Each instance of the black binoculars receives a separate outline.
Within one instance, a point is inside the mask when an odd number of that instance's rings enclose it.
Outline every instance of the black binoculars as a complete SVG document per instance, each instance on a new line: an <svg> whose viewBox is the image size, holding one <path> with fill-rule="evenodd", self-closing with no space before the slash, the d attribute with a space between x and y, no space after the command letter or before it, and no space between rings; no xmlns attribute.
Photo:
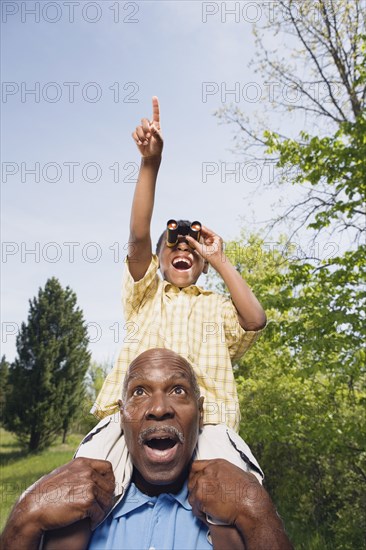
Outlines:
<svg viewBox="0 0 366 550"><path fill-rule="evenodd" d="M199 241L201 234L201 223L198 221L193 221L190 226L186 225L180 225L175 219L170 219L167 223L167 236L166 243L168 247L173 247L177 244L179 235L184 236L189 235L195 239L195 240Z"/></svg>

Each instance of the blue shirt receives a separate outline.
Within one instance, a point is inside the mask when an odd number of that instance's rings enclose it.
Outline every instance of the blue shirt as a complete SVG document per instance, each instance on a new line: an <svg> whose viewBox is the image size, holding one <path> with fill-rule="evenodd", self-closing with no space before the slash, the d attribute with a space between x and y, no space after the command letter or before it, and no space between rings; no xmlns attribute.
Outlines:
<svg viewBox="0 0 366 550"><path fill-rule="evenodd" d="M95 550L212 550L212 546L207 538L208 530L207 526L193 515L191 506L188 501L188 493L187 484L184 484L180 492L176 494L161 494L156 497L151 497L138 490L132 483L125 496L101 525L93 533L88 549Z"/></svg>

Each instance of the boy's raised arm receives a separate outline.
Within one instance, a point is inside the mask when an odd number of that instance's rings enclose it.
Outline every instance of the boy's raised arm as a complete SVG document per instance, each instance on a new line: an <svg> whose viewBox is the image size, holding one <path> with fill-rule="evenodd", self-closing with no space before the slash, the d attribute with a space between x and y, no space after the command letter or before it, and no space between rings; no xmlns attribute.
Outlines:
<svg viewBox="0 0 366 550"><path fill-rule="evenodd" d="M130 217L130 233L128 247L129 268L131 275L135 281L140 280L145 274L150 264L152 253L150 226L154 203L156 181L161 159L163 144L160 126L160 115L158 97L152 97L153 113L151 122L145 118L141 120L141 125L131 134L141 154L141 163L139 175L135 190Z"/></svg>

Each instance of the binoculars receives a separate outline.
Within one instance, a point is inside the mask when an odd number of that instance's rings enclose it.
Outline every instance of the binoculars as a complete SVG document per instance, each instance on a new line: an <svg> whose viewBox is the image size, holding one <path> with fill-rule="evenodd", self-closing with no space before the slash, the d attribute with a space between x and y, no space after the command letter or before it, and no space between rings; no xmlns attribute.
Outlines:
<svg viewBox="0 0 366 550"><path fill-rule="evenodd" d="M173 247L177 244L179 235L184 236L189 235L199 242L201 234L201 223L197 221L193 221L190 226L186 225L180 225L175 219L170 219L167 223L167 236L166 243L168 247Z"/></svg>

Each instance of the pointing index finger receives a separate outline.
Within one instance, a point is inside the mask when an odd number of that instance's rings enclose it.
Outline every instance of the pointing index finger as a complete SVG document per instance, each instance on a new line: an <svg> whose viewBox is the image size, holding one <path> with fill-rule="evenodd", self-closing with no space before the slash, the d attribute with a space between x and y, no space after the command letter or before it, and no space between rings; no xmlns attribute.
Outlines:
<svg viewBox="0 0 366 550"><path fill-rule="evenodd" d="M159 101L157 96L153 96L152 99L152 105L153 109L152 122L154 124L160 129L160 114Z"/></svg>

